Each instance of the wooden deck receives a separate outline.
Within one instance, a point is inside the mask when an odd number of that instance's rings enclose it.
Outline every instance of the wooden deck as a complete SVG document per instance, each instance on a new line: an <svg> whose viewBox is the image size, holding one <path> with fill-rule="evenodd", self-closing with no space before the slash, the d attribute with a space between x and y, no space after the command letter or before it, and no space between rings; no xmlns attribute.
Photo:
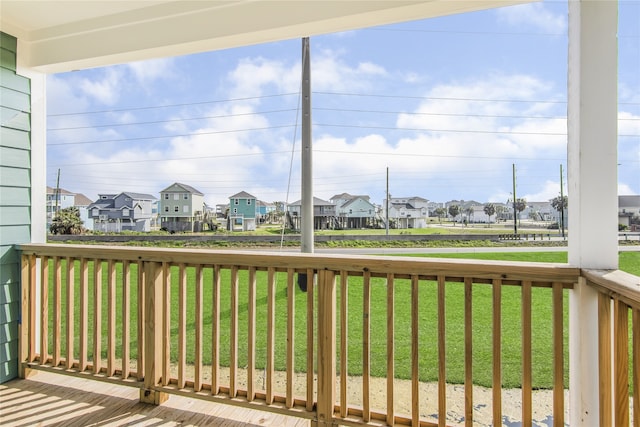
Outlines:
<svg viewBox="0 0 640 427"><path fill-rule="evenodd" d="M251 426L274 426L305 427L309 425L309 420L291 417L232 406L213 403L174 395L161 406L139 403L139 389L44 372L40 372L26 380L15 380L0 385L0 425L4 427L37 426L220 426L230 427Z"/></svg>

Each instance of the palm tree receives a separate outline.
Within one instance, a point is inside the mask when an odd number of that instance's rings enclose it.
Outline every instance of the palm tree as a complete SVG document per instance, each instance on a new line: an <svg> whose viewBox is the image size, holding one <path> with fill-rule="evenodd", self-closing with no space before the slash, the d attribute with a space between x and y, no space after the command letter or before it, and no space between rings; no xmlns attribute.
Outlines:
<svg viewBox="0 0 640 427"><path fill-rule="evenodd" d="M455 219L460 212L460 206L456 204L452 205L450 205L448 209L449 214L451 215L454 221L454 227L455 225Z"/></svg>
<svg viewBox="0 0 640 427"><path fill-rule="evenodd" d="M496 208L494 204L492 203L488 203L486 204L485 204L483 209L485 214L488 215L489 219L489 225L490 227L491 220L491 216L495 214L496 212Z"/></svg>

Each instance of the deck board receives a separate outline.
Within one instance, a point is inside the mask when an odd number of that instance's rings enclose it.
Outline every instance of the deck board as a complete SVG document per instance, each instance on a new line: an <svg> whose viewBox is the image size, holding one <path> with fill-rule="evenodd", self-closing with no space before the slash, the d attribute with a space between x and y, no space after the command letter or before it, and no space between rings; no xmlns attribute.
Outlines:
<svg viewBox="0 0 640 427"><path fill-rule="evenodd" d="M90 425L109 426L224 426L229 427L252 426L272 426L305 427L309 426L309 420L214 403L175 395L162 405L158 406L140 403L137 388L122 386L45 372L40 372L27 380L14 380L0 385L0 423L3 427L50 426L86 426Z"/></svg>

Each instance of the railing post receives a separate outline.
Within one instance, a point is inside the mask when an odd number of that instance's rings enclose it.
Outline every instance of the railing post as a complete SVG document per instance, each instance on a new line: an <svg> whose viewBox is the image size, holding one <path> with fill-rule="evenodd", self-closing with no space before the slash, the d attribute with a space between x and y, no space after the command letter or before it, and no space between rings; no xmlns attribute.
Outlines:
<svg viewBox="0 0 640 427"><path fill-rule="evenodd" d="M145 295L144 301L138 302L143 304L145 344L137 350L144 352L142 359L144 363L144 387L140 391L140 402L158 405L168 400L168 394L155 390L161 383L163 363L162 365L163 349L162 343L163 325L163 294L162 287L163 283L162 264L157 262L143 262Z"/></svg>
<svg viewBox="0 0 640 427"><path fill-rule="evenodd" d="M318 427L335 426L333 420L335 397L336 365L336 286L335 275L334 271L319 270L318 275L318 346L317 369L318 373L317 392L317 414L311 425Z"/></svg>

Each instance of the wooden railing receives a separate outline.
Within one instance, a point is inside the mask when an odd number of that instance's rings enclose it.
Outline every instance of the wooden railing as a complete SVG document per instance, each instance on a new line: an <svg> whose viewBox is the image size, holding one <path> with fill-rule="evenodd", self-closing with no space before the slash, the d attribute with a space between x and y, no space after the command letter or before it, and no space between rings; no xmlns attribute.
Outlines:
<svg viewBox="0 0 640 427"><path fill-rule="evenodd" d="M598 291L598 342L600 414L600 426L615 426L640 426L640 364L640 278L621 271L612 271L591 270L583 271L581 280ZM630 390L632 390L632 399L630 399Z"/></svg>
<svg viewBox="0 0 640 427"><path fill-rule="evenodd" d="M521 418L527 425L533 418L533 389L553 388L552 418L557 425L564 425L567 370L567 317L566 291L580 280L580 270L563 264L449 260L396 257L381 257L119 247L22 244L22 315L20 353L22 369L51 371L139 387L141 400L159 404L172 393L311 419L316 425L342 424L471 425L481 412L473 395L478 383L490 388L489 424L502 425L504 386L520 388ZM548 384L531 373L541 363L551 372ZM637 351L638 309L633 307L634 345ZM607 283L591 274L587 280L608 290ZM428 382L434 384L436 400L422 388ZM464 390L458 398L449 387L454 383ZM538 330L541 317L551 330ZM504 378L515 369L516 382ZM636 302L617 296L625 304ZM625 321L620 313L618 328ZM634 370L636 388L638 368Z"/></svg>

